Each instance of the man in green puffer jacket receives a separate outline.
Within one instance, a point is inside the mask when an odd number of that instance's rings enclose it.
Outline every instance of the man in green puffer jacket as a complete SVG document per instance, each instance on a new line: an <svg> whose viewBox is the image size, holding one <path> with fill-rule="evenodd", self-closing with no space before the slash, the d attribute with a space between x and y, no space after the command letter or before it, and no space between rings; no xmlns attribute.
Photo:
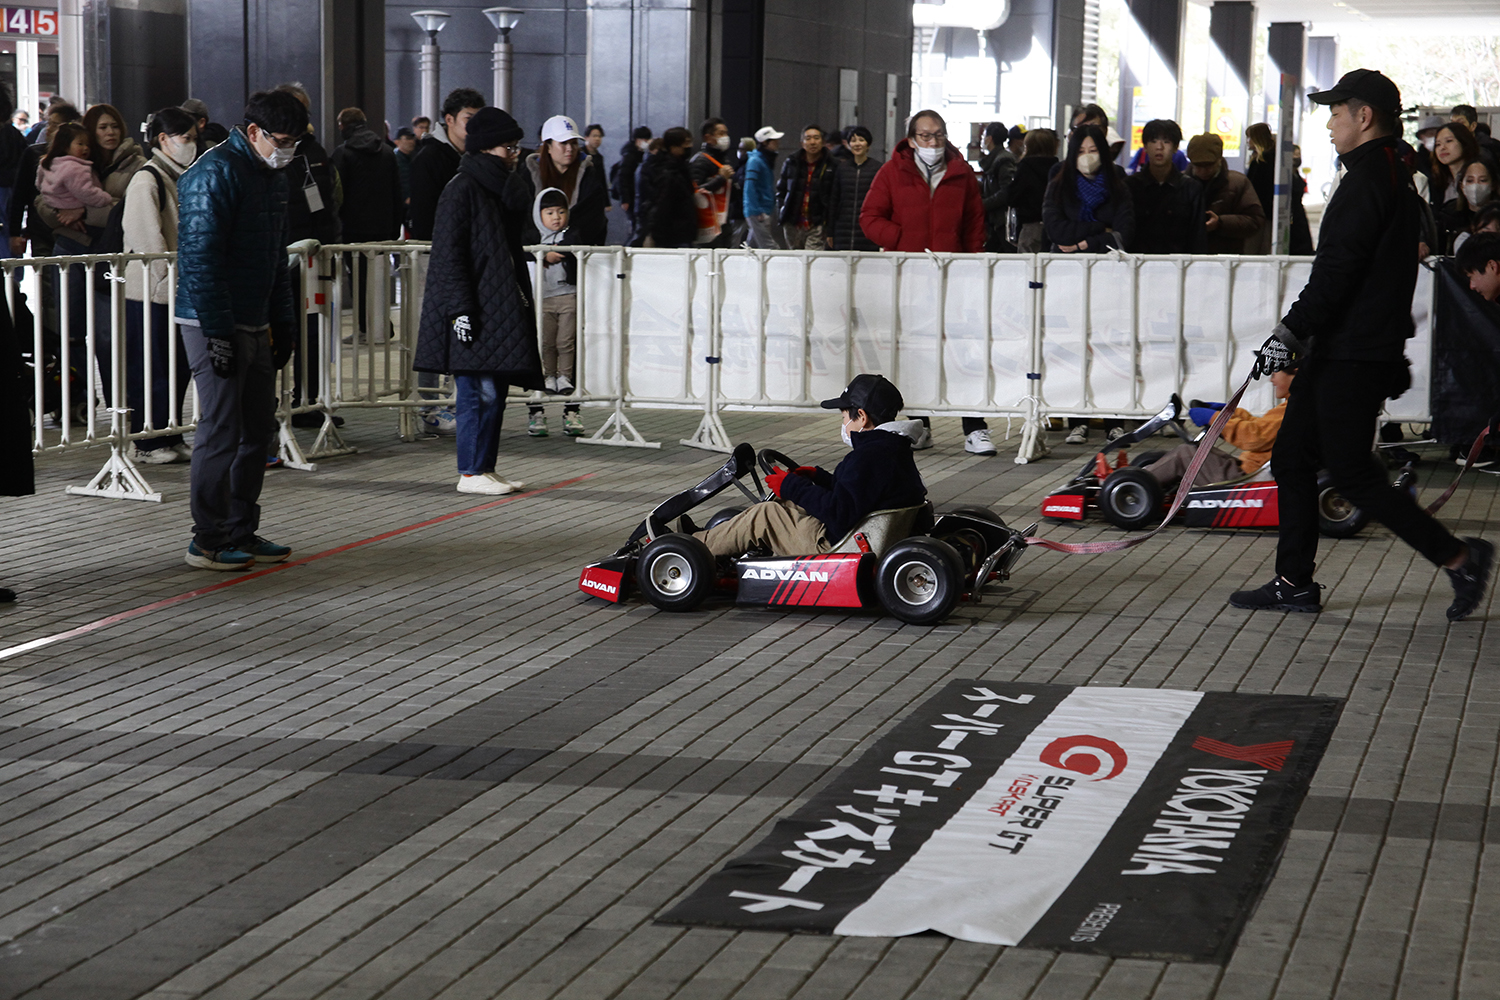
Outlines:
<svg viewBox="0 0 1500 1000"><path fill-rule="evenodd" d="M298 325L287 260L287 182L283 173L308 125L307 109L290 93L274 91L254 93L245 109L245 125L202 156L179 180L179 239L176 311L198 392L199 408L191 477L191 507L195 534L185 557L189 566L216 570L244 570L259 562L279 562L289 557L290 548L267 541L257 534L266 453L277 432L274 343L288 349Z"/></svg>

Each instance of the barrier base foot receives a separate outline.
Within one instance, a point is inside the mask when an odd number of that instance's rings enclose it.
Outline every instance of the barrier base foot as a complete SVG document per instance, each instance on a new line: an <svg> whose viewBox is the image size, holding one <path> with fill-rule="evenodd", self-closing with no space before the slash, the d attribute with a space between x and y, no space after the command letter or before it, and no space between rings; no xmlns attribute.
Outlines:
<svg viewBox="0 0 1500 1000"><path fill-rule="evenodd" d="M325 412L323 425L320 429L311 449L307 453L308 458L325 458L357 453L358 449L345 443L330 414Z"/></svg>
<svg viewBox="0 0 1500 1000"><path fill-rule="evenodd" d="M647 441L630 422L624 413L622 408L617 406L614 412L604 424L592 435L576 438L576 443L622 447L660 449L662 443Z"/></svg>
<svg viewBox="0 0 1500 1000"><path fill-rule="evenodd" d="M1028 421L1023 430L1017 455L1014 460L1015 464L1023 465L1035 460L1045 457L1051 453L1045 442L1045 434L1043 428L1037 423Z"/></svg>
<svg viewBox="0 0 1500 1000"><path fill-rule="evenodd" d="M306 471L316 471L316 464L308 461L292 428L289 419L284 418L279 421L277 454L283 467Z"/></svg>
<svg viewBox="0 0 1500 1000"><path fill-rule="evenodd" d="M705 414L691 438L679 440L680 445L728 454L733 452L733 444L717 412Z"/></svg>
<svg viewBox="0 0 1500 1000"><path fill-rule="evenodd" d="M89 484L81 487L70 486L64 491L69 494L117 499L127 499L160 503L163 495L152 490L138 469L119 446L114 446L104 466Z"/></svg>

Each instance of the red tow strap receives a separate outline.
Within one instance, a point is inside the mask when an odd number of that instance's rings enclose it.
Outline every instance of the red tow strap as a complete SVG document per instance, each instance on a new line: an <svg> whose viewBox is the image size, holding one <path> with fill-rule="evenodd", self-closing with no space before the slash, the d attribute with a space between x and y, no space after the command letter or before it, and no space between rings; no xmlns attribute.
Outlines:
<svg viewBox="0 0 1500 1000"><path fill-rule="evenodd" d="M1450 499L1465 471L1475 463L1489 433L1489 427L1482 428L1472 445L1467 457L1466 462L1450 485L1426 510L1429 515L1434 514Z"/></svg>

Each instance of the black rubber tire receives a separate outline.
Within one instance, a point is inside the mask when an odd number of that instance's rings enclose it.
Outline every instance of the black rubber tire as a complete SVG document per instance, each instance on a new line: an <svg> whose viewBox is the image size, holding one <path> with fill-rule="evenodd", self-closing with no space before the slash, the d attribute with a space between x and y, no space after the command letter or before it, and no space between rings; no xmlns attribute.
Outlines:
<svg viewBox="0 0 1500 1000"><path fill-rule="evenodd" d="M954 508L946 513L966 515L987 521L1001 527L1005 527L1005 523L1001 517L989 507L978 505L967 505Z"/></svg>
<svg viewBox="0 0 1500 1000"><path fill-rule="evenodd" d="M962 562L957 552L948 543L929 537L907 538L891 547L881 559L876 575L876 591L880 604L888 613L906 623L924 625L937 623L948 616L959 599L962 586Z"/></svg>
<svg viewBox="0 0 1500 1000"><path fill-rule="evenodd" d="M637 560L636 575L637 584L643 596L657 608L667 611L689 611L695 609L713 589L717 576L716 560L702 541L690 535L672 533L659 536L642 550Z"/></svg>
<svg viewBox="0 0 1500 1000"><path fill-rule="evenodd" d="M1150 474L1141 468L1127 466L1110 474L1101 485L1098 502L1102 516L1111 524L1127 530L1136 530L1150 525L1160 517L1164 492L1160 483Z"/></svg>
<svg viewBox="0 0 1500 1000"><path fill-rule="evenodd" d="M723 508L712 515L703 527L702 531L714 528L748 509L747 506L742 505Z"/></svg>
<svg viewBox="0 0 1500 1000"><path fill-rule="evenodd" d="M1342 497L1331 484L1321 484L1318 497L1318 521L1320 534L1332 538L1347 538L1355 536L1369 523L1369 514Z"/></svg>
<svg viewBox="0 0 1500 1000"><path fill-rule="evenodd" d="M953 547L956 553L960 556L962 577L966 581L975 574L988 553L988 544L983 534L977 529L965 527L944 535L940 539Z"/></svg>
<svg viewBox="0 0 1500 1000"><path fill-rule="evenodd" d="M1168 453L1162 450L1152 450L1140 454L1131 461L1130 465L1134 467L1144 467L1153 463L1159 460Z"/></svg>

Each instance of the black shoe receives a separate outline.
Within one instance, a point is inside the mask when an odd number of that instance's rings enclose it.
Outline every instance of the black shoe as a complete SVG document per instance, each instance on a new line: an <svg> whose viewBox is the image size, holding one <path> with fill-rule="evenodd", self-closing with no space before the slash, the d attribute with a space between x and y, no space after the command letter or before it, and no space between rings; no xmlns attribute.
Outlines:
<svg viewBox="0 0 1500 1000"><path fill-rule="evenodd" d="M694 534L701 530L686 513L679 517L679 532L685 534Z"/></svg>
<svg viewBox="0 0 1500 1000"><path fill-rule="evenodd" d="M1457 569L1446 569L1454 590L1454 599L1446 611L1448 621L1455 622L1462 620L1474 611L1484 597L1494 553L1494 545L1479 538L1465 537L1464 541L1468 548L1468 554L1463 564Z"/></svg>
<svg viewBox="0 0 1500 1000"><path fill-rule="evenodd" d="M1282 611L1316 613L1322 610L1319 595L1322 586L1314 583L1299 587L1295 587L1278 577L1258 589L1233 592L1228 602L1233 607L1252 610L1278 610Z"/></svg>

